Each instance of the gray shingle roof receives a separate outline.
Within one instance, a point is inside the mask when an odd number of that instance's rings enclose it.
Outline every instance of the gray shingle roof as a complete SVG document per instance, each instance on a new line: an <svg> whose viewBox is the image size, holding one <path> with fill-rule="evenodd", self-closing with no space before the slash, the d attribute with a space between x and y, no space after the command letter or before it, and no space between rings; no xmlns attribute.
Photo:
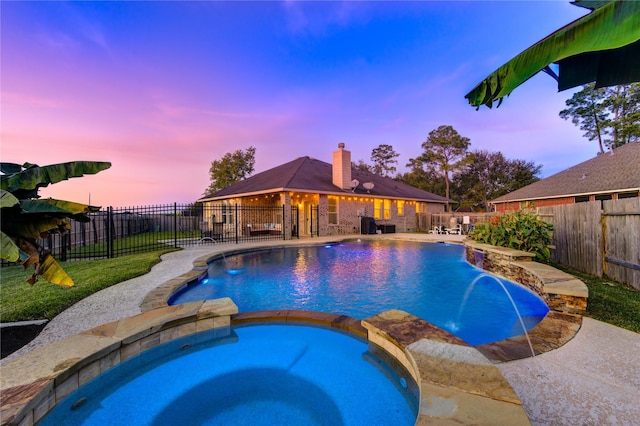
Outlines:
<svg viewBox="0 0 640 426"><path fill-rule="evenodd" d="M640 142L632 142L610 151L527 186L495 199L493 203L551 198L609 192L617 192L623 190L640 190Z"/></svg>
<svg viewBox="0 0 640 426"><path fill-rule="evenodd" d="M322 161L305 156L252 176L235 184L203 197L199 201L220 198L278 191L297 191L336 194L351 194L351 190L344 190L332 184L332 165ZM361 184L355 189L355 194L445 203L452 201L444 197L386 178L368 172L352 169L352 179L357 179ZM361 185L366 182L374 182L374 188L368 193Z"/></svg>

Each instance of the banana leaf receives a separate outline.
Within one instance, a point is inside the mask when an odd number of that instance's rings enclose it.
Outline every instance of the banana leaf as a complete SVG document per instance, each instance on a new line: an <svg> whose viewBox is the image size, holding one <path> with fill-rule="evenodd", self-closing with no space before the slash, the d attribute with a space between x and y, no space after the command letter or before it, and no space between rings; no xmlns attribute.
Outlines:
<svg viewBox="0 0 640 426"><path fill-rule="evenodd" d="M46 200L24 200L20 203L22 208L21 217L24 220L29 221L34 215L43 217L70 218L85 223L91 222L86 213L99 211L101 207L90 206L83 204L57 200L48 199Z"/></svg>
<svg viewBox="0 0 640 426"><path fill-rule="evenodd" d="M5 234L4 232L0 231L0 258L6 260L10 262L22 262L26 261L29 257L29 255L20 250L12 238Z"/></svg>
<svg viewBox="0 0 640 426"><path fill-rule="evenodd" d="M77 161L50 165L40 167L25 163L26 169L13 174L0 176L0 188L12 192L18 199L33 198L33 192L42 187L75 177L80 177L86 174L95 174L111 167L111 162L106 162Z"/></svg>
<svg viewBox="0 0 640 426"><path fill-rule="evenodd" d="M12 174L20 172L23 168L23 166L19 164L13 163L0 162L0 172L4 173L5 174Z"/></svg>
<svg viewBox="0 0 640 426"><path fill-rule="evenodd" d="M56 285L65 286L69 287L74 286L74 282L71 278L51 255L47 254L44 258L40 265L39 271L42 277L49 282Z"/></svg>
<svg viewBox="0 0 640 426"><path fill-rule="evenodd" d="M580 62L576 68L583 68L585 59L591 61L598 60L600 69L595 73L602 72L602 67L614 67L606 72L615 79L618 73L628 75L629 68L639 60L627 50L617 51L638 42L640 38L640 1L614 1L582 1L575 4L595 9L590 13L553 33L524 51L496 70L465 95L471 105L477 107L485 105L491 108L494 101L502 101L503 97L509 95L514 89L543 69L555 77L549 67L552 62L571 66L570 59L576 57ZM579 56L591 52L603 52L611 56L583 57ZM574 83L565 78L561 90ZM619 60L614 62L607 61L611 57ZM630 81L621 81L613 84L624 84ZM578 81L573 87L582 83Z"/></svg>
<svg viewBox="0 0 640 426"><path fill-rule="evenodd" d="M4 190L0 190L0 208L7 208L12 207L18 204L19 204L19 200L12 194L9 192Z"/></svg>
<svg viewBox="0 0 640 426"><path fill-rule="evenodd" d="M48 253L40 260L37 247L32 242L22 238L15 240L4 233L0 231L0 238L2 259L22 264L26 269L35 264L35 273L27 279L27 283L34 284L37 280L37 276L40 275L50 283L62 286L74 286L74 282L55 259Z"/></svg>
<svg viewBox="0 0 640 426"><path fill-rule="evenodd" d="M25 213L41 213L39 214L48 213L54 215L72 216L75 215L99 211L100 207L67 201L48 198L49 199L22 200L20 203L21 207Z"/></svg>
<svg viewBox="0 0 640 426"><path fill-rule="evenodd" d="M50 232L57 232L63 229L70 230L70 224L66 218L58 218L49 216L33 217L27 217L22 215L9 218L3 217L2 230L16 237L38 239Z"/></svg>

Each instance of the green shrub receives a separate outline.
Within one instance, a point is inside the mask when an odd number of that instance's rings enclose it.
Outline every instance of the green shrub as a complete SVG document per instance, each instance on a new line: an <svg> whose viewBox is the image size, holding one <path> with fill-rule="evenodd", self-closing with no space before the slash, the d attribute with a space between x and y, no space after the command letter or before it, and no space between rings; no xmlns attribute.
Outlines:
<svg viewBox="0 0 640 426"><path fill-rule="evenodd" d="M550 258L550 251L549 246L552 242L552 235L553 225L542 220L533 212L529 210L522 210L512 213L507 213L497 216L492 217L488 223L482 223L477 225L469 234L470 238L476 241L496 246L506 247L534 253L538 260L548 263Z"/></svg>

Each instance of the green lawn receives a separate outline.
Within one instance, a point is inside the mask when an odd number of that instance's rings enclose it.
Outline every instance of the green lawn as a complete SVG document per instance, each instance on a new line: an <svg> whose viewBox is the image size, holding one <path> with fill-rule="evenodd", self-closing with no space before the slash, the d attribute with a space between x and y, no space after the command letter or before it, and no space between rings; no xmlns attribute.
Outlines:
<svg viewBox="0 0 640 426"><path fill-rule="evenodd" d="M7 322L44 319L50 319L82 299L98 291L129 279L146 274L150 271L152 266L160 262L160 255L176 249L168 248L163 250L119 257L109 259L62 262L62 266L75 282L75 287L63 287L51 284L41 278L35 285L31 286L25 282L33 271L33 267L26 271L20 266L4 267L0 269L0 322Z"/></svg>
<svg viewBox="0 0 640 426"><path fill-rule="evenodd" d="M118 283L144 274L150 271L151 267L160 261L160 255L173 250L169 248L164 250L101 260L88 260L62 263L63 267L76 282L76 286L68 288L50 284L41 279L33 286L27 285L26 280L31 271L24 271L22 267L8 267L0 269L0 321L7 322L42 319L50 319L78 301L100 290ZM640 333L640 292L607 280L595 278L557 265L552 265L576 276L587 284L590 291L586 316L623 328Z"/></svg>
<svg viewBox="0 0 640 426"><path fill-rule="evenodd" d="M589 291L589 295L586 316L623 328L640 333L640 292L631 288L609 280L594 277L554 264L553 266L575 276L587 284Z"/></svg>
<svg viewBox="0 0 640 426"><path fill-rule="evenodd" d="M112 252L117 254L136 253L143 253L147 251L161 250L168 245L161 241L167 241L172 242L175 238L179 239L186 238L200 238L201 234L200 231L181 231L176 234L169 231L161 232L147 232L116 239L113 242ZM67 254L69 259L84 259L94 257L107 257L108 248L106 242L84 245L68 250Z"/></svg>

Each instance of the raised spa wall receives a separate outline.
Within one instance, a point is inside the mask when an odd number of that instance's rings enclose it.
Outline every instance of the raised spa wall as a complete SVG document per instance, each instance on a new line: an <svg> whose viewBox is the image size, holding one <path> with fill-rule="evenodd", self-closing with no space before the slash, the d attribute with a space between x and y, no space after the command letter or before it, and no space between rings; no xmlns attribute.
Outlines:
<svg viewBox="0 0 640 426"><path fill-rule="evenodd" d="M466 260L477 267L525 286L542 297L552 311L581 315L586 311L588 295L588 288L584 283L571 275L545 264L533 261L535 254L513 249L483 244L468 240L464 242Z"/></svg>

